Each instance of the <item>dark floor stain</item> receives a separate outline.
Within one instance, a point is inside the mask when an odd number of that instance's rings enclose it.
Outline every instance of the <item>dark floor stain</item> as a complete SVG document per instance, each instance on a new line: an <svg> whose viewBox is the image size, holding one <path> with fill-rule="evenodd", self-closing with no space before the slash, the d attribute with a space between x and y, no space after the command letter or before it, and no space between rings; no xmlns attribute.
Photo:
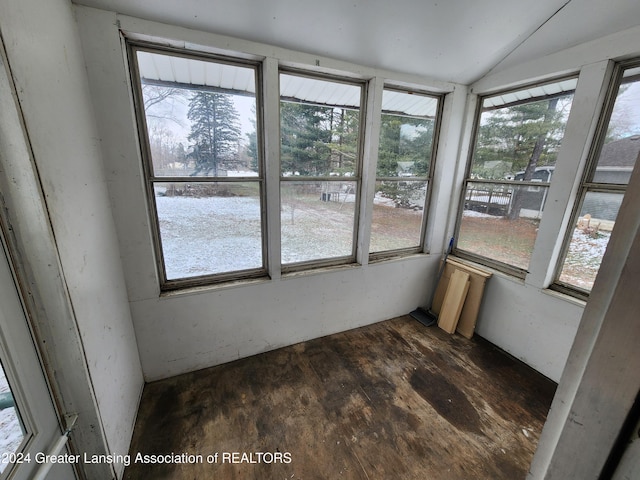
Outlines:
<svg viewBox="0 0 640 480"><path fill-rule="evenodd" d="M463 392L438 372L433 372L423 367L418 367L411 376L410 383L414 390L434 408L441 416L458 429L482 435L481 423L479 415L474 407Z"/></svg>
<svg viewBox="0 0 640 480"><path fill-rule="evenodd" d="M538 415L546 416L549 409L557 387L556 383L510 355L506 352L492 345L487 341L479 337L475 337L473 347L469 350L468 359L483 371L491 385L496 392L507 391L515 384L520 385L519 389L513 389L510 398L496 398L497 413L501 413L500 403L506 402L510 405L516 405L521 407L521 416ZM512 415L516 412L511 412L507 415Z"/></svg>
<svg viewBox="0 0 640 480"><path fill-rule="evenodd" d="M523 478L533 454L531 439L513 437L511 425L526 425L539 432L547 412L537 407L553 397L545 394L548 383L499 350L490 351L493 345L448 334L438 329L426 329L407 316L374 325L147 385L141 402L131 452L149 453L229 451L254 452L291 452L292 464L144 465L133 464L126 468L125 480L191 480L203 478L245 479L254 478L303 478L309 480L328 478L372 479L379 478L431 479L477 479L508 480Z"/></svg>
<svg viewBox="0 0 640 480"><path fill-rule="evenodd" d="M500 452L494 455L493 460L493 465L495 465L496 470L495 475L499 475L505 478L510 478L515 480L520 479L524 480L528 472L528 466L524 467L519 465L507 454Z"/></svg>
<svg viewBox="0 0 640 480"><path fill-rule="evenodd" d="M145 392L142 401L150 403L150 408L139 418L138 425L132 444L130 455L134 458L139 453L144 454L168 454L174 451L182 451L178 440L184 436L185 425L175 413L179 410L178 402L179 392L175 386L170 385L155 391L152 384ZM153 478L160 480L171 479L175 470L175 464L171 463L153 465ZM126 469L123 479L138 478L130 469ZM134 445L142 443L144 439L144 448L134 451Z"/></svg>

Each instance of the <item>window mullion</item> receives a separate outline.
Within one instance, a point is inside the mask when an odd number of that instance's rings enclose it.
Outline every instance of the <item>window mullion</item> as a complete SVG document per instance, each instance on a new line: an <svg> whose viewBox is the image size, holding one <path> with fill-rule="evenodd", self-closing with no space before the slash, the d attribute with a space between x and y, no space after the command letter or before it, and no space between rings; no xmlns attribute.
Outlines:
<svg viewBox="0 0 640 480"><path fill-rule="evenodd" d="M263 63L263 105L261 117L264 135L264 158L266 189L265 194L266 198L267 240L267 258L269 274L273 280L281 277L281 222L280 199L280 116L279 67L277 58L266 58Z"/></svg>
<svg viewBox="0 0 640 480"><path fill-rule="evenodd" d="M375 193L376 175L380 130L380 122L375 120L380 118L382 105L382 98L384 83L382 78L376 77L370 81L366 106L366 117L364 135L361 196L359 222L358 229L357 262L363 265L368 264L372 221L373 205Z"/></svg>

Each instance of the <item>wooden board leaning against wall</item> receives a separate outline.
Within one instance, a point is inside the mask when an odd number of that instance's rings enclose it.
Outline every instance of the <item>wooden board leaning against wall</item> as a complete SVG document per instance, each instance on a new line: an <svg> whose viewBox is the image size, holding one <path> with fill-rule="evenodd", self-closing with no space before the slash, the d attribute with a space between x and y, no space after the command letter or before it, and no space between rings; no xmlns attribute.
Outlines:
<svg viewBox="0 0 640 480"><path fill-rule="evenodd" d="M480 306L482 301L484 288L487 281L492 275L491 273L463 263L449 257L446 261L445 269L435 292L432 308L434 313L439 315L452 274L457 270L467 273L470 281L468 290L456 329L456 332L467 338L472 338L474 331Z"/></svg>

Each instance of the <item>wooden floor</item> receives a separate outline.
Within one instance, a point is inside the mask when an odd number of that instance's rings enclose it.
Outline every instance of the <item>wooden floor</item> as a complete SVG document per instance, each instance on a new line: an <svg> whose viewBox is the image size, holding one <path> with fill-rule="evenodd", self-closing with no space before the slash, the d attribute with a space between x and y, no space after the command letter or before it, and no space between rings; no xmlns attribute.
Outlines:
<svg viewBox="0 0 640 480"><path fill-rule="evenodd" d="M125 469L124 479L186 480L215 479L286 479L290 480L335 479L506 480L525 479L556 385L477 337L472 340L448 334L436 327L427 328L407 316L395 319L147 385L144 391L130 452L132 464ZM137 455L172 454L168 463L158 463L159 458L147 457L151 463L135 463ZM180 454L194 455L189 460Z"/></svg>

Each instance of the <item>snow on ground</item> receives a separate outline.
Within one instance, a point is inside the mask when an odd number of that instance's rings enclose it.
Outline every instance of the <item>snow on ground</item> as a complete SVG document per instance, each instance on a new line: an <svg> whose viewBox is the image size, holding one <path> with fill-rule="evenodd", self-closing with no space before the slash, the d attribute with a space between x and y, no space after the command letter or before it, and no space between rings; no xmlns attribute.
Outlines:
<svg viewBox="0 0 640 480"><path fill-rule="evenodd" d="M597 220L590 223L606 228L590 234L577 227L574 230L562 271L560 275L560 280L575 286L589 290L591 289L609 241L614 222L605 223L604 221ZM465 210L463 214L465 217L488 218L496 219L501 217L486 214L469 210Z"/></svg>
<svg viewBox="0 0 640 480"><path fill-rule="evenodd" d="M172 197L158 196L156 198L164 257L168 279L173 279L221 273L262 267L261 218L260 204L257 197ZM350 195L338 202L321 202L309 203L294 199L283 199L282 214L282 263L292 263L351 254L353 241L354 197ZM571 282L582 276L589 277L593 270L597 271L609 238L608 232L599 232L594 236L587 235L576 228L567 257L565 270L573 269ZM498 217L465 209L464 216L497 219ZM393 201L376 194L375 203L395 208Z"/></svg>
<svg viewBox="0 0 640 480"><path fill-rule="evenodd" d="M463 216L467 217L488 218L503 218L497 216L470 210L465 209L463 212Z"/></svg>
<svg viewBox="0 0 640 480"><path fill-rule="evenodd" d="M574 257L573 262L580 265L589 264L596 262L599 265L609 242L610 233L606 232L599 232L594 235L590 235L576 228L573 233L569 251L570 256Z"/></svg>
<svg viewBox="0 0 640 480"><path fill-rule="evenodd" d="M156 198L162 245L165 261L167 278L172 279L219 273L243 269L260 268L262 263L261 220L259 199L252 197L161 197Z"/></svg>
<svg viewBox="0 0 640 480"><path fill-rule="evenodd" d="M8 408L0 411L0 454L6 452L10 453L18 450L24 437L20 421L17 415L15 408ZM2 368L0 366L0 393L10 392L10 388ZM0 474L9 464L0 462Z"/></svg>

